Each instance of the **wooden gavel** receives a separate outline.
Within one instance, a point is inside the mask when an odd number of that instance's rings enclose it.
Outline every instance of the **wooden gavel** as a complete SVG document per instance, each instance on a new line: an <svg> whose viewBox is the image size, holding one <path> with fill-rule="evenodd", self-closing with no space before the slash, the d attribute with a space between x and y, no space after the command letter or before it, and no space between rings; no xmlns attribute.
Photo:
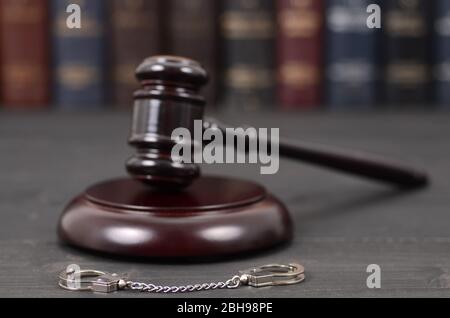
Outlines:
<svg viewBox="0 0 450 318"><path fill-rule="evenodd" d="M131 176L159 189L181 189L189 185L200 176L200 167L194 163L185 163L175 162L171 156L171 149L178 142L170 137L174 129L181 127L193 130L195 120L203 120L206 128L213 127L220 129L225 135L227 126L215 120L204 120L204 114L205 101L199 91L207 82L208 78L207 73L200 64L187 58L170 56L155 56L147 59L138 67L136 75L142 86L134 95L134 109L132 127L129 143L138 150L133 157L126 162L127 171ZM390 184L403 188L417 188L426 186L430 180L425 172L407 165L371 155L349 150L338 150L318 145L301 142L292 142L280 139L279 144L279 151L281 156Z"/></svg>
<svg viewBox="0 0 450 318"><path fill-rule="evenodd" d="M200 176L200 167L191 161L171 155L174 149L202 145L195 135L199 120L203 122L203 129L212 128L228 134L229 128L215 120L203 120L205 101L199 92L201 87L207 83L207 73L197 62L181 57L157 56L146 59L137 69L137 77L142 86L134 95L135 100L130 143L137 151L125 164L131 177L109 179L92 185L75 197L65 208L59 222L58 231L61 240L71 245L94 251L123 256L178 259L202 257L222 257L263 250L291 240L294 234L294 225L287 207L267 189L255 182L220 176ZM401 164L350 151L337 151L311 144L276 140L248 134L244 136L233 136L254 144L272 146L277 142L280 155L406 188L424 187L429 181L425 173ZM183 140L172 136L177 128L183 128L194 136ZM249 145L244 151L254 150Z"/></svg>

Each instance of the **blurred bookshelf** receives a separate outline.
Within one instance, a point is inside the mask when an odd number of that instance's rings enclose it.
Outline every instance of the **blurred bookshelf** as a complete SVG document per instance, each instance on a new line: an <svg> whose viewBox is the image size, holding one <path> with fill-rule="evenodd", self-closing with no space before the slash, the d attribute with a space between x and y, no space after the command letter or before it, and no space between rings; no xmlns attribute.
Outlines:
<svg viewBox="0 0 450 318"><path fill-rule="evenodd" d="M138 88L133 71L145 57L153 55L181 55L200 61L209 72L211 80L204 92L210 110L217 112L263 111L322 112L413 110L438 111L450 109L450 1L402 0L188 0L0 0L0 110L114 111L131 109L133 91ZM369 6L374 4L381 8L381 28L368 28ZM81 28L69 28L72 11L68 10L73 3L81 7Z"/></svg>

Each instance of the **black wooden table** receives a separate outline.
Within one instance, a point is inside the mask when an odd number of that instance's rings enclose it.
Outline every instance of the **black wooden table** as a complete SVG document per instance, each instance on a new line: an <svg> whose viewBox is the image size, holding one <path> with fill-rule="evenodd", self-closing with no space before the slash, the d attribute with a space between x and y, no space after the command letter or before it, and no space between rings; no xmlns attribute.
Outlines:
<svg viewBox="0 0 450 318"><path fill-rule="evenodd" d="M258 289L243 288L235 291L226 290L187 295L209 297L260 297L423 296L450 296L450 114L254 114L224 117L229 122L249 123L262 127L280 127L283 136L366 150L402 159L428 167L434 183L424 191L405 193L387 187L293 162L282 160L279 174L272 176L260 176L258 167L241 165L204 167L204 172L240 177L261 182L287 204L296 223L295 238L290 245L260 254L210 263L171 264L112 258L90 254L61 245L56 237L56 224L63 207L76 194L92 183L124 174L124 162L131 151L126 144L129 125L129 114L59 114L55 113L21 114L0 113L0 297L106 297L87 293L73 293L60 290L56 284L57 273L69 264L76 263L86 267L117 272L127 272L136 279L174 285L224 279L238 270L273 262L301 262L307 269L307 282L295 286ZM367 289L368 264L378 264L381 268L381 289ZM108 297L128 297L137 295L130 292L122 292ZM153 295L138 295L145 298Z"/></svg>

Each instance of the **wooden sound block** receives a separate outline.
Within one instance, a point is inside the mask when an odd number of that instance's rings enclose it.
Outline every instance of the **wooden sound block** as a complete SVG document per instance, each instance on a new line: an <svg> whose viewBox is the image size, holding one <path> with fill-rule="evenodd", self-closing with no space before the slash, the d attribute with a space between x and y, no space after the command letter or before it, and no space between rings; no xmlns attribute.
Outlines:
<svg viewBox="0 0 450 318"><path fill-rule="evenodd" d="M108 181L92 186L68 205L60 219L59 234L62 240L72 245L95 251L125 256L152 257L156 258L209 257L223 256L264 249L289 240L292 235L292 225L290 217L284 205L266 191L263 187L251 182L219 177L201 177L185 190L177 192L165 192L154 190L140 182L130 178L117 179Z"/></svg>

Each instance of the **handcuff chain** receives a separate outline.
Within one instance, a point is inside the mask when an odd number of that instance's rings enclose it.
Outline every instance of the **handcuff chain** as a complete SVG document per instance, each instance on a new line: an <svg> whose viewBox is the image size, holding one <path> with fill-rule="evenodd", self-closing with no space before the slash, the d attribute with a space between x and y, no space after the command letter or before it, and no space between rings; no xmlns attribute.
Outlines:
<svg viewBox="0 0 450 318"><path fill-rule="evenodd" d="M128 289L136 291L152 293L159 293L170 294L196 292L205 290L228 289L235 289L241 286L241 276L235 276L225 282L217 282L196 284L192 285L172 286L165 286L157 285L150 283L128 281L126 287Z"/></svg>

